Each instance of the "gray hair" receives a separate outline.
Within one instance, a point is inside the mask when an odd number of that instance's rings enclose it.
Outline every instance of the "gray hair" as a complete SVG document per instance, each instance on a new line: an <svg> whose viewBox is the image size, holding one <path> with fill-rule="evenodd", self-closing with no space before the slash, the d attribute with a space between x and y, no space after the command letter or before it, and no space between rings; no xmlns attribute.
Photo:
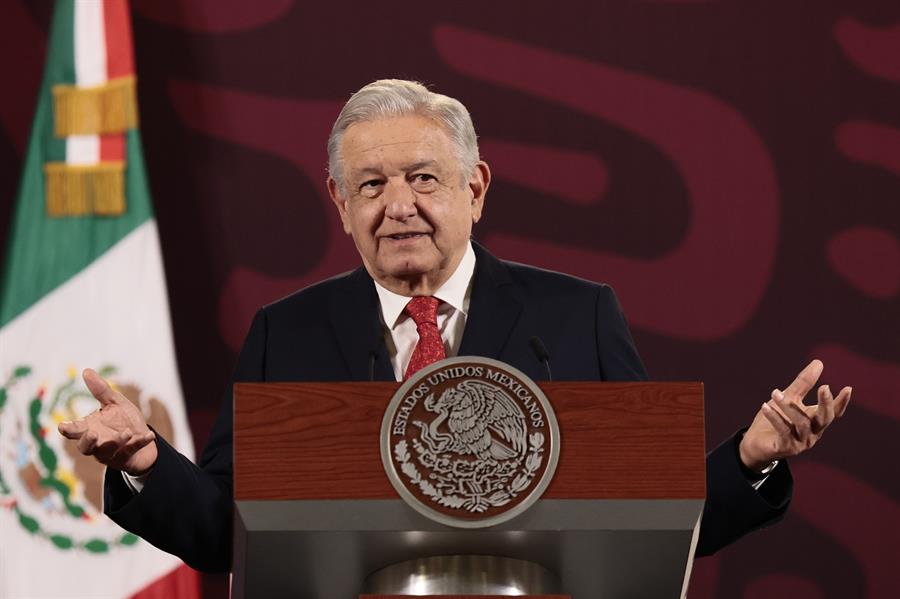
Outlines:
<svg viewBox="0 0 900 599"><path fill-rule="evenodd" d="M475 130L469 112L461 102L453 98L430 91L419 82L395 79L381 79L368 84L352 95L341 111L332 129L327 146L329 163L328 171L343 192L345 181L340 152L343 135L351 125L383 118L418 115L433 119L444 128L455 148L462 176L466 178L474 169L480 158Z"/></svg>

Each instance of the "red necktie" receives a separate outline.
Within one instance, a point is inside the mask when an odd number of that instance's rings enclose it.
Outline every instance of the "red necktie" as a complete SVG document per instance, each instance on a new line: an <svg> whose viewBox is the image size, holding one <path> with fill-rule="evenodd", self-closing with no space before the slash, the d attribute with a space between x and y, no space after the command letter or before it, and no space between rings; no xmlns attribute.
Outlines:
<svg viewBox="0 0 900 599"><path fill-rule="evenodd" d="M437 310L440 302L437 298L429 296L419 296L411 299L405 308L405 312L416 322L419 339L415 347L404 376L405 381L420 369L446 357L444 345L437 324Z"/></svg>

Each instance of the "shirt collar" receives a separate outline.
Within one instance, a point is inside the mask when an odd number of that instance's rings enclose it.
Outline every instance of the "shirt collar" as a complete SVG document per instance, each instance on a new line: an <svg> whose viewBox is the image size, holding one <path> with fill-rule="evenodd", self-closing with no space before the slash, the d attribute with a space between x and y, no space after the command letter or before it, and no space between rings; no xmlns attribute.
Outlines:
<svg viewBox="0 0 900 599"><path fill-rule="evenodd" d="M443 302L439 310L446 309L448 306L460 311L467 315L471 284L473 279L476 259L471 242L468 242L465 253L452 276L432 295ZM397 294L385 288L373 279L380 302L383 321L392 330L398 323L408 302L412 298Z"/></svg>

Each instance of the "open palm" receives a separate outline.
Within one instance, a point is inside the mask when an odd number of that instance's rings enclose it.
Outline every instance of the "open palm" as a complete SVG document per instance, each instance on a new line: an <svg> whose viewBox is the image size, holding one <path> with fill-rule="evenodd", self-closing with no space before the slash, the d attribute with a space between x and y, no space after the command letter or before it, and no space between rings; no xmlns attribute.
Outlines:
<svg viewBox="0 0 900 599"><path fill-rule="evenodd" d="M816 384L824 368L821 361L813 360L784 391L776 389L772 392L770 400L764 403L741 441L740 450L741 459L748 468L759 471L775 460L800 454L815 445L829 425L845 413L853 388L844 387L835 398L829 387L824 384L817 389L817 405L805 405L802 400Z"/></svg>

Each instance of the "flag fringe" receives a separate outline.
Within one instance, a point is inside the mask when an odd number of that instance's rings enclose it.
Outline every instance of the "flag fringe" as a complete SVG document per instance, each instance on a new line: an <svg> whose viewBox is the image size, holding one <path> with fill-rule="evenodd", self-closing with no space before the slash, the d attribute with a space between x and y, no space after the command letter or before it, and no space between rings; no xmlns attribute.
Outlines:
<svg viewBox="0 0 900 599"><path fill-rule="evenodd" d="M104 216L117 216L123 214L125 210L124 173L125 167L124 162L106 162L90 165L70 165L59 162L45 163L47 214L52 217L95 215Z"/></svg>
<svg viewBox="0 0 900 599"><path fill-rule="evenodd" d="M69 85L53 85L55 134L58 138L73 135L90 135L119 133L137 126L138 116L136 94L136 80L133 74L111 80L104 84L92 87L80 87Z"/></svg>

